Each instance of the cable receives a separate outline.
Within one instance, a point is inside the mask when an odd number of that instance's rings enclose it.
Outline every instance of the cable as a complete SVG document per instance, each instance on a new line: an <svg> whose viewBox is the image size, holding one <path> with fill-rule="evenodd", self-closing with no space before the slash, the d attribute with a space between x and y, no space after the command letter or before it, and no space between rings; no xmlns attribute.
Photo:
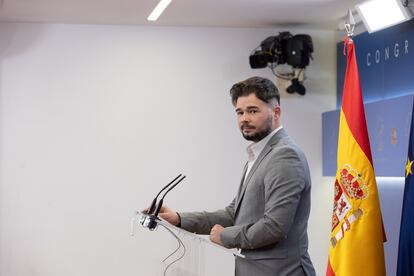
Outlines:
<svg viewBox="0 0 414 276"><path fill-rule="evenodd" d="M164 270L163 275L165 276L167 271L170 267L172 265L177 262L183 258L186 252L186 248L184 244L178 236L171 230L167 227L161 224L158 225L161 225L163 227L171 234L175 237L179 244L179 247L171 254L166 258L165 258L163 262L176 253L179 248L183 247L183 252L181 256L172 262L168 264Z"/></svg>
<svg viewBox="0 0 414 276"><path fill-rule="evenodd" d="M275 72L275 67L270 67L271 70L274 75L279 78L285 80L292 80L293 76L290 75L292 74L286 75L287 76L281 74L276 71Z"/></svg>
<svg viewBox="0 0 414 276"><path fill-rule="evenodd" d="M163 227L176 239L178 243L178 247L161 262L165 263L168 259L179 251L182 246L183 250L183 251L182 255L167 265L163 273L164 276L166 275L167 271L171 266L172 265L180 260L184 257L186 252L186 248L183 242L182 241L174 232L164 225L160 223L161 224L157 224ZM135 235L135 224L139 222L139 217L140 213L138 211L135 216L131 218L131 230L130 235L133 236Z"/></svg>
<svg viewBox="0 0 414 276"><path fill-rule="evenodd" d="M268 66L271 70L272 72L277 78L289 81L291 81L296 78L299 80L300 78L300 76L304 70L304 68L300 68L300 70L296 72L294 70L292 73L288 73L284 75L280 73L279 73L275 70L277 66L273 64ZM297 76L296 74L297 72Z"/></svg>
<svg viewBox="0 0 414 276"><path fill-rule="evenodd" d="M163 262L164 262L174 254L181 248L181 246L183 247L183 251L182 255L172 262L167 265L164 271L163 275L165 276L167 271L173 264L177 262L183 258L186 252L186 248L184 244L181 240L173 231L169 229L165 226L161 224L161 226L162 226L175 237L179 244L178 248L172 253L163 260Z"/></svg>
<svg viewBox="0 0 414 276"><path fill-rule="evenodd" d="M273 74L274 75L279 78L285 80L290 80L288 81L292 80L293 77L294 79L294 73L290 73L286 75L283 75L279 73L275 70L278 65L273 63L267 67L270 68Z"/></svg>
<svg viewBox="0 0 414 276"><path fill-rule="evenodd" d="M181 247L182 243L178 241L178 247L162 261L163 263L169 258L177 252Z"/></svg>

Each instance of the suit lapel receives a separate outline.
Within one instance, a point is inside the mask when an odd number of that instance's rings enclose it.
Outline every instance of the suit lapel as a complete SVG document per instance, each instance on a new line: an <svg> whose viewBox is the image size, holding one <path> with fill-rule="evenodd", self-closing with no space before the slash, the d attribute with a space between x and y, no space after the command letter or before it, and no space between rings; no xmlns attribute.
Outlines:
<svg viewBox="0 0 414 276"><path fill-rule="evenodd" d="M247 170L248 166L248 162L247 162L244 167L242 176L238 191L236 199L236 203L239 202L239 201L243 187L245 185L243 185L247 176L246 175Z"/></svg>
<svg viewBox="0 0 414 276"><path fill-rule="evenodd" d="M260 164L264 157L270 152L272 148L268 145L262 150L262 151L257 159L253 165L253 166L249 172L248 175L243 178L244 181L241 184L241 188L239 192L238 197L236 204L236 214L237 212L237 211L243 198L246 188L255 171Z"/></svg>
<svg viewBox="0 0 414 276"><path fill-rule="evenodd" d="M277 144L277 143L280 139L282 137L287 135L283 128L281 129L273 136L259 155L252 167L247 176L245 175L247 168L247 163L244 170L244 171L242 180L236 202L235 214L236 214L238 210L243 199L246 188L256 170L265 157L272 151L273 145Z"/></svg>

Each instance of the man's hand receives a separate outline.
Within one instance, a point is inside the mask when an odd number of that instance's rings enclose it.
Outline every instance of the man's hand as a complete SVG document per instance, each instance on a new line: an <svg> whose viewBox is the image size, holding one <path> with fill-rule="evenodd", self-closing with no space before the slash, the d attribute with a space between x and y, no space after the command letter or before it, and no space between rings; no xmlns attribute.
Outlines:
<svg viewBox="0 0 414 276"><path fill-rule="evenodd" d="M171 209L164 205L163 205L160 210L159 214L158 214L159 216L173 225L177 226L180 222L180 218L177 213L177 212Z"/></svg>
<svg viewBox="0 0 414 276"><path fill-rule="evenodd" d="M215 224L211 230L210 235L210 240L215 243L220 245L223 246L220 236L222 232L224 229L224 227L218 224Z"/></svg>
<svg viewBox="0 0 414 276"><path fill-rule="evenodd" d="M158 215L158 216L167 221L171 224L177 226L180 222L180 218L178 214L173 210L164 205L162 205L162 206ZM148 208L143 211L145 213L149 212L148 211Z"/></svg>

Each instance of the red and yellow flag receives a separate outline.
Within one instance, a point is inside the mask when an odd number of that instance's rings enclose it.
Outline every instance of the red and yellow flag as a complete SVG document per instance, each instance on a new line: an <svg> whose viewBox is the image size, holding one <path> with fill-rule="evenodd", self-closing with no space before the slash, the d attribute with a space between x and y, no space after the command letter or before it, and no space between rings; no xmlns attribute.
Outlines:
<svg viewBox="0 0 414 276"><path fill-rule="evenodd" d="M332 217L332 228L331 232L327 276L353 276L357 275L372 276L380 276L385 275L385 267L383 241L385 236L382 225L382 218L377 187L374 172L364 109L353 40L349 38L344 42L347 49L347 63L342 100L342 105L340 114L337 165L337 169L334 194L334 207Z"/></svg>

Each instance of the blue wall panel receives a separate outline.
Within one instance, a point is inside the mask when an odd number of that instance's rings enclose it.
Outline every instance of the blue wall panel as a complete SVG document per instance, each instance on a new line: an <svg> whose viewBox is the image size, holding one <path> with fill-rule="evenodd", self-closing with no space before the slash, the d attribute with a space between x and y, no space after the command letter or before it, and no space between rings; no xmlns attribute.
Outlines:
<svg viewBox="0 0 414 276"><path fill-rule="evenodd" d="M371 148L375 172L377 176L404 176L404 172L408 146L410 124L414 95L408 95L401 97L365 104L366 117ZM339 110L327 112L322 114L323 133L322 137L323 149L323 175L328 176L333 176L336 174L337 160L337 148L339 121Z"/></svg>
<svg viewBox="0 0 414 276"><path fill-rule="evenodd" d="M336 175L337 163L337 144L338 140L339 120L339 110L332 111L326 112L322 114L322 128L323 132L322 134L323 168L323 176L332 176Z"/></svg>

